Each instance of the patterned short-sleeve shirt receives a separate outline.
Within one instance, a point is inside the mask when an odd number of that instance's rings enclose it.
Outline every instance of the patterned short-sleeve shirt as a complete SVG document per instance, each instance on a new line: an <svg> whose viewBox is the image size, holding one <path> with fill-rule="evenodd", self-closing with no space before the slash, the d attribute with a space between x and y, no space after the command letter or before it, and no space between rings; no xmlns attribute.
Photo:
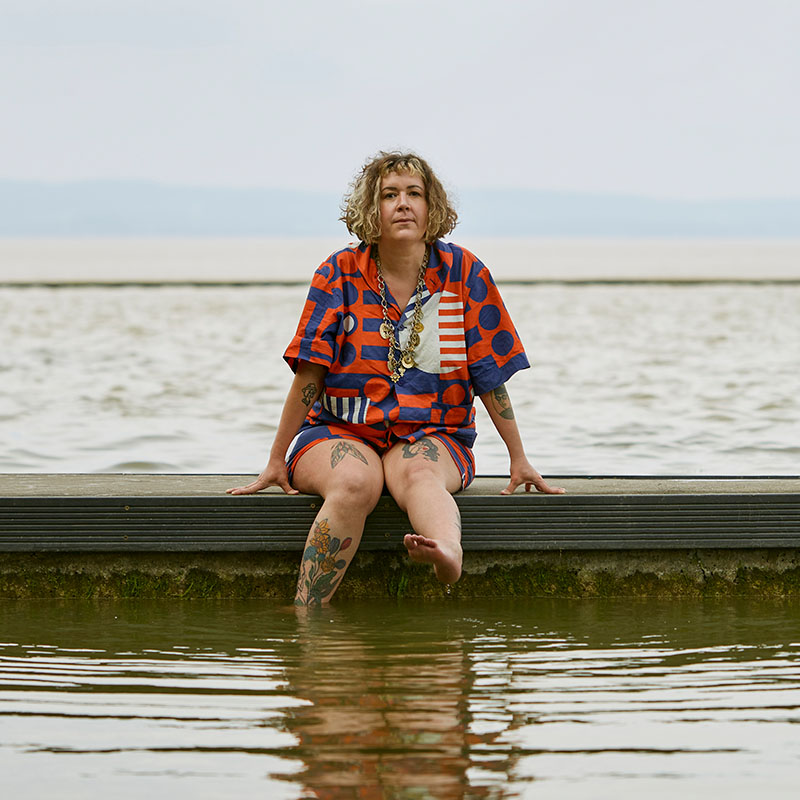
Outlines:
<svg viewBox="0 0 800 800"><path fill-rule="evenodd" d="M385 445L390 437L414 441L430 433L448 433L470 447L475 440L474 397L499 387L516 372L529 366L528 359L489 270L467 250L438 240L431 246L422 299L423 327L414 356L417 366L406 370L396 384L391 381L387 362L388 344L379 331L383 318L376 266L369 246L362 244L334 253L316 270L295 336L283 356L294 371L302 360L328 367L323 394L307 417L311 424L346 425L357 436ZM396 332L401 348L406 346L414 310L414 296L404 310L399 308L387 287L388 314Z"/></svg>

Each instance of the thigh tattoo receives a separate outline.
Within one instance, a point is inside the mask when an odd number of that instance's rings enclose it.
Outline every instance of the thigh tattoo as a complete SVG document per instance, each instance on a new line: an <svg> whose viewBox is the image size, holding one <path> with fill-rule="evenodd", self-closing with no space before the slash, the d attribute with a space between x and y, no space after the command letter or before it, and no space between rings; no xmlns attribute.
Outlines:
<svg viewBox="0 0 800 800"><path fill-rule="evenodd" d="M331 449L331 469L335 468L342 460L346 455L350 455L356 458L365 464L368 464L367 460L361 452L350 442L346 440L339 440Z"/></svg>
<svg viewBox="0 0 800 800"><path fill-rule="evenodd" d="M439 460L439 452L438 447L431 439L421 439L413 443L404 443L402 447L403 458L411 458L418 455L422 455L425 459L435 462Z"/></svg>

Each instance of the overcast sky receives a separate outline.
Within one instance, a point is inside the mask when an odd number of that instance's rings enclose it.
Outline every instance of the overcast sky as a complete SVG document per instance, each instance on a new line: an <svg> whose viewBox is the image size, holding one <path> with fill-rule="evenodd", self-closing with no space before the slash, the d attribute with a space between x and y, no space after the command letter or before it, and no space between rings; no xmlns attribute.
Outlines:
<svg viewBox="0 0 800 800"><path fill-rule="evenodd" d="M427 157L452 189L484 186L628 193L671 198L800 197L800 0L265 0L0 0L0 178L57 181L90 178L130 178L205 185L256 186L342 191L366 156L382 148L412 148Z"/></svg>

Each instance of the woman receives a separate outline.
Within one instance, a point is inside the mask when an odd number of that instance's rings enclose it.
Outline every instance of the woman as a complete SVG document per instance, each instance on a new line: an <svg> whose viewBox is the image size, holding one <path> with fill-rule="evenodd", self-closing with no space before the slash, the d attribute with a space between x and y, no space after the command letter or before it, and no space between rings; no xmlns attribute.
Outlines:
<svg viewBox="0 0 800 800"><path fill-rule="evenodd" d="M266 468L252 484L227 491L246 495L277 484L287 493L319 494L324 501L310 531L301 563L295 603L301 605L329 602L357 549L367 515L375 508L385 485L414 528L403 540L412 561L431 563L439 581L449 585L460 578L462 561L460 515L452 495L468 485L474 477L474 394L479 395L510 454L510 481L502 494L510 494L521 484L550 494L564 491L549 486L527 460L504 381L529 363L489 271L470 252L440 240L454 229L457 218L437 177L425 161L411 153L381 153L366 164L345 199L343 221L361 243L334 254L316 270L296 334L283 357L295 372Z"/></svg>

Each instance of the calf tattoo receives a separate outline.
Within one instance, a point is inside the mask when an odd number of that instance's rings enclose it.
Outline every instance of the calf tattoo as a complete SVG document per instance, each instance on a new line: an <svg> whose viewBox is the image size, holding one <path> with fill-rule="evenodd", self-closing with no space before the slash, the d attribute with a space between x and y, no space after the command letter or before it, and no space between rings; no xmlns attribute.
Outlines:
<svg viewBox="0 0 800 800"><path fill-rule="evenodd" d="M305 386L302 390L302 395L301 399L304 405L309 406L313 400L316 395L317 391L317 386L312 382Z"/></svg>
<svg viewBox="0 0 800 800"><path fill-rule="evenodd" d="M439 460L439 450L437 445L430 439L421 439L413 443L404 443L402 447L402 452L403 458L411 458L418 455L422 455L425 459L435 462Z"/></svg>
<svg viewBox="0 0 800 800"><path fill-rule="evenodd" d="M514 415L509 396L504 385L493 390L492 397L494 407L500 416L506 419L513 419Z"/></svg>
<svg viewBox="0 0 800 800"><path fill-rule="evenodd" d="M341 578L347 563L346 559L338 557L352 545L352 538L348 537L341 541L336 537L331 535L328 519L324 518L315 521L311 536L302 558L297 586L295 605L303 605L318 604L333 593Z"/></svg>
<svg viewBox="0 0 800 800"><path fill-rule="evenodd" d="M367 460L361 452L351 443L345 440L339 440L331 449L331 469L335 468L342 460L346 455L350 455L356 458L365 464L368 464Z"/></svg>

